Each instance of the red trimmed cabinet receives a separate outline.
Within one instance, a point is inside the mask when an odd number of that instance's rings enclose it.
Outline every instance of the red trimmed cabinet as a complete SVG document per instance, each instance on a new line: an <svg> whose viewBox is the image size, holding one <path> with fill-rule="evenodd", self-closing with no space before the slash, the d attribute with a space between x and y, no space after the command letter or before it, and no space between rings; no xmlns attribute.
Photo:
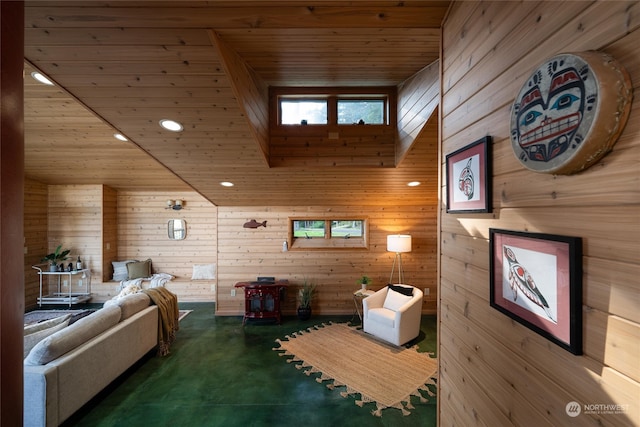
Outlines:
<svg viewBox="0 0 640 427"><path fill-rule="evenodd" d="M245 304L245 311L243 319L243 326L248 319L267 319L272 318L276 320L279 325L281 322L281 310L280 306L281 302L284 298L284 293L288 283L285 279L274 282L263 282L259 281L245 282L239 282L235 284L235 288L244 288Z"/></svg>

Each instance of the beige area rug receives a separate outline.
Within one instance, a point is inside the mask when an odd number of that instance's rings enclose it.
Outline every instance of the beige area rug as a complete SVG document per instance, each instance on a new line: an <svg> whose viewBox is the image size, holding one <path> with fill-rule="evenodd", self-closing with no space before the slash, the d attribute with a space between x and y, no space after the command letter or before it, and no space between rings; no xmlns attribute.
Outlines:
<svg viewBox="0 0 640 427"><path fill-rule="evenodd" d="M360 394L361 398L354 403L360 406L369 402L375 402L378 408L371 413L377 416L382 416L382 410L391 407L399 409L407 416L413 408L409 397L416 396L423 402L427 401L424 395L434 396L437 365L437 359L426 353L419 353L416 347L412 348L398 347L384 343L346 324L328 324L295 333L284 340L276 340L281 346L272 350L283 351L280 356L295 356L289 362L303 362L295 366L299 369L307 368L305 374L321 373L320 377L315 380L321 383L326 380L333 380L327 387L345 386L347 390L340 393L344 397L354 394Z"/></svg>

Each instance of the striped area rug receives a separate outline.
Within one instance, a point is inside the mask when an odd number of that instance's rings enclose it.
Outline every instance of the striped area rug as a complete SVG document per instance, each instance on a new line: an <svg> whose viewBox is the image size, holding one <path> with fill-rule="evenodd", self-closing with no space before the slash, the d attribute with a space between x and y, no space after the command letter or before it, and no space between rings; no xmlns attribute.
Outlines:
<svg viewBox="0 0 640 427"><path fill-rule="evenodd" d="M95 310L36 310L24 314L24 326L33 324L52 319L70 314L74 316L80 315L86 312L92 312Z"/></svg>
<svg viewBox="0 0 640 427"><path fill-rule="evenodd" d="M24 326L63 316L67 314L78 315L87 312L92 312L96 310L36 310L24 314ZM179 315L178 320L180 321L185 318L185 317L194 310L179 310Z"/></svg>
<svg viewBox="0 0 640 427"><path fill-rule="evenodd" d="M361 397L354 402L360 406L369 402L376 402L377 409L371 412L380 417L384 408L399 408L405 416L410 414L411 404L411 396L415 396L423 402L427 401L425 395L434 396L437 367L437 359L426 353L419 353L416 348L397 347L377 340L361 331L344 324L328 324L295 333L282 340L275 340L281 346L272 350L281 352L280 356L294 356L288 362L302 362L295 365L299 369L305 369L305 374L321 373L315 381L322 382L326 380L332 381L326 386L330 388L345 386L346 390L340 393L344 397L358 393Z"/></svg>

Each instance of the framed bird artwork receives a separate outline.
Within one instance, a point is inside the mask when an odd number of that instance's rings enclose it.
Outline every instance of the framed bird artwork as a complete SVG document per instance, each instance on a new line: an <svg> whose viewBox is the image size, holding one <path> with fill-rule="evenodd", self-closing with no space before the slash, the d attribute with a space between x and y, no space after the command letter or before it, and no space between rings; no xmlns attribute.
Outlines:
<svg viewBox="0 0 640 427"><path fill-rule="evenodd" d="M494 229L490 229L490 305L494 308L574 354L582 354L582 245L581 238L546 234Z"/></svg>

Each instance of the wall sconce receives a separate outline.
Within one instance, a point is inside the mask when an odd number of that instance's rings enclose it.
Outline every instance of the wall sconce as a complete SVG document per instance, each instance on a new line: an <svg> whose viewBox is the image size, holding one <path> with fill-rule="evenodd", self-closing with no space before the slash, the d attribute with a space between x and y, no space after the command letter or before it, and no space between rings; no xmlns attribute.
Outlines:
<svg viewBox="0 0 640 427"><path fill-rule="evenodd" d="M180 210L182 209L185 202L182 200L178 199L174 201L170 199L166 201L166 205L167 205L166 209Z"/></svg>
<svg viewBox="0 0 640 427"><path fill-rule="evenodd" d="M404 280L401 256L401 253L411 252L411 235L387 235L387 251L391 252L395 252L394 260L390 276L389 282L392 283L394 270L397 262L398 266L398 284L403 284Z"/></svg>

